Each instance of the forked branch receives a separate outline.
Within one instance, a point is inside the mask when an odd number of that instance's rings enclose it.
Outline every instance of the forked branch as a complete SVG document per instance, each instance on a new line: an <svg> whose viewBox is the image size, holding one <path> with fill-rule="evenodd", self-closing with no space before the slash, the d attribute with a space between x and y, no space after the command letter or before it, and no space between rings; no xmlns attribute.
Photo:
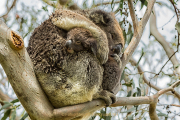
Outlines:
<svg viewBox="0 0 180 120"><path fill-rule="evenodd" d="M156 21L156 14L154 9L152 14L151 12L150 21L150 31L151 35L155 37L158 42L160 43L164 50L165 50L166 54L173 65L175 69L176 73L180 75L180 66L178 67L176 67L180 64L177 59L175 55L175 54L177 51L176 52L171 48L169 44L161 34L158 30L157 28ZM162 71L161 69L160 73Z"/></svg>
<svg viewBox="0 0 180 120"><path fill-rule="evenodd" d="M7 11L4 15L0 16L0 18L3 17L7 16L11 10L15 5L17 1L18 0L14 0L11 6L9 8L7 3L7 6L6 4L7 10ZM7 0L7 2L8 2L8 1Z"/></svg>
<svg viewBox="0 0 180 120"><path fill-rule="evenodd" d="M180 80L176 82L169 87L161 90L156 93L155 95L151 96L151 97L153 101L150 105L149 109L149 113L151 120L159 120L159 119L156 112L156 107L158 100L159 96L160 96L166 93L167 92L171 91L173 94L175 90L174 89L176 86L180 84Z"/></svg>
<svg viewBox="0 0 180 120"><path fill-rule="evenodd" d="M134 32L134 34L139 34L137 33L138 31L138 20L136 16L136 15L133 4L133 0L128 0L128 5L129 9L131 12L130 13L133 24Z"/></svg>
<svg viewBox="0 0 180 120"><path fill-rule="evenodd" d="M137 32L135 33L134 34L130 43L126 49L123 55L122 60L122 68L123 70L125 66L129 60L135 50L138 45L140 40L143 33L143 31L150 16L155 2L157 0L150 0L152 1L148 1L148 3L145 14L144 15L140 22L139 21L138 25L134 25L132 26L137 26ZM132 7L133 9L132 2L131 0L129 4L131 16L132 16L134 20L136 18L133 16L136 16L132 14L134 14L134 9L133 11ZM132 24L136 24L135 22ZM135 27L134 29L136 29Z"/></svg>
<svg viewBox="0 0 180 120"><path fill-rule="evenodd" d="M159 91L162 89L160 88L157 86L156 86L149 81L147 79L145 76L146 75L143 75L143 79L146 84L150 87L154 88L155 90ZM179 99L180 102L180 94L178 92L174 91L174 93L168 92L165 94L169 95L173 95ZM130 62L132 66L136 66L137 64L137 62L132 58L131 57ZM144 72L142 68L138 65L137 68L139 73L143 74Z"/></svg>

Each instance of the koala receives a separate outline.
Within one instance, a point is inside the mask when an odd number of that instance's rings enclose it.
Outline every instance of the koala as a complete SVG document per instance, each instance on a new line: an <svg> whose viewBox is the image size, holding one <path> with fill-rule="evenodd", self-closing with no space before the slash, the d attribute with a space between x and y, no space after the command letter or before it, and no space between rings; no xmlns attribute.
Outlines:
<svg viewBox="0 0 180 120"><path fill-rule="evenodd" d="M104 68L103 64L105 64L108 60L109 55L109 51L112 46L109 46L109 39L113 40L112 39L111 35L106 33L104 26L99 26L91 20L89 16L84 15L74 11L64 10L57 10L46 20L39 26L35 29L30 38L27 50L32 61L34 65L34 69L37 79L52 105L56 108L87 102L96 99L106 96L105 99L110 99L114 97L114 95L102 89L103 77ZM95 41L91 46L91 50L85 50L78 52L74 52L71 50L67 51L67 37L68 31L77 27L84 28L90 31ZM93 112L92 110L90 113L76 119L88 119ZM118 31L120 30L116 29Z"/></svg>
<svg viewBox="0 0 180 120"><path fill-rule="evenodd" d="M89 20L85 17L79 14L75 13L71 11L67 12L67 10L61 10L54 13L46 20L39 26L35 29L30 38L27 50L32 61L34 66L34 70L37 78L43 90L54 108L58 108L87 102L92 100L99 95L99 91L102 91L101 85L102 85L104 67L101 65L107 62L109 50L108 47L108 41L106 36L104 32L97 26L93 22ZM94 53L87 51L75 52L71 55L66 49L66 42L68 30L76 27L77 23L83 26L92 26L87 28L91 33L95 39L96 49ZM67 26L58 27L60 26L56 23L59 22L57 17L61 17L66 18L65 23ZM92 113L86 113L83 117L77 119L88 119ZM60 18L60 20L65 20L63 19ZM80 19L80 22L77 20ZM66 22L70 22L69 24Z"/></svg>
<svg viewBox="0 0 180 120"><path fill-rule="evenodd" d="M108 106L116 101L116 98L114 94L113 91L114 88L113 88L118 82L120 78L120 73L121 61L119 55L120 52L122 47L121 45L115 45L117 46L113 46L113 47L110 51L108 57L108 61L102 66L104 67L103 80L102 86L103 90L106 90L108 91L103 91L103 93L104 94L100 93L99 98L100 98L104 99L107 105ZM94 53L93 51L96 51L96 42L95 38L93 38L92 34L87 29L81 28L74 28L67 33L67 38L66 47L68 52L70 53L79 52L85 50L90 51ZM107 92L109 92L113 93L113 94L111 94ZM107 95L110 95L110 97L107 97ZM111 98L112 100L108 99ZM108 93L106 94L104 93ZM104 95L106 96L103 96Z"/></svg>
<svg viewBox="0 0 180 120"><path fill-rule="evenodd" d="M67 40L69 41L66 41L66 47L68 52L70 53L74 53L74 51L77 52L85 50L91 52L93 52L94 55L96 55L97 48L96 44L97 42L95 38L94 38L89 30L82 28L73 28L75 29L71 29L67 34Z"/></svg>

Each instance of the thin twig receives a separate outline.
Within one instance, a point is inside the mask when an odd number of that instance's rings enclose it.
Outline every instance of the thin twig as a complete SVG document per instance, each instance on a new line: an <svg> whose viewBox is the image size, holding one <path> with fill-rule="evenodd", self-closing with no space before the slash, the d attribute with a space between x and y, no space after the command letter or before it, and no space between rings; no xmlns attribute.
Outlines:
<svg viewBox="0 0 180 120"><path fill-rule="evenodd" d="M162 28L170 22L175 16L174 14L173 17L166 23L162 26L157 29Z"/></svg>
<svg viewBox="0 0 180 120"><path fill-rule="evenodd" d="M130 12L130 14L132 19L134 31L134 34L137 34L138 30L138 20L136 16L136 15L133 4L132 0L128 0L128 4Z"/></svg>
<svg viewBox="0 0 180 120"><path fill-rule="evenodd" d="M159 75L162 71L163 69L166 65L171 59L178 51L179 50L175 51L169 58L167 62L166 60L166 62L161 69L156 75ZM155 77L155 76L154 75L154 77Z"/></svg>
<svg viewBox="0 0 180 120"><path fill-rule="evenodd" d="M15 5L17 1L18 0L14 0L11 6L8 8L8 6L6 4L7 8L7 12L3 15L0 17L1 18L7 16L8 14ZM7 1L8 1L9 0L7 0Z"/></svg>

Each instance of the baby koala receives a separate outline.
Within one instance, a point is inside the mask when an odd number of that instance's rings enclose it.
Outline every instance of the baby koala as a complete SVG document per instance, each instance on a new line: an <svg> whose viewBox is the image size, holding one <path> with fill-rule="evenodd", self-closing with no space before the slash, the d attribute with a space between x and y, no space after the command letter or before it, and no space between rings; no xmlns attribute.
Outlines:
<svg viewBox="0 0 180 120"><path fill-rule="evenodd" d="M66 46L67 50L69 53L73 53L74 51L77 52L87 50L87 51L91 50L96 56L97 47L96 46L96 39L94 38L93 37L90 31L84 28L74 28L70 30L67 34L67 40L69 41L66 41Z"/></svg>
<svg viewBox="0 0 180 120"><path fill-rule="evenodd" d="M113 90L114 90L117 85L120 81L120 73L121 61L119 56L118 56L121 50L122 46L121 44L117 44L119 45L115 45L110 48L108 57L108 61L103 65L104 69L103 77L102 86L101 90L94 96L93 95L93 99L97 99L100 98L104 100L105 100L107 106L111 105L111 104L116 102L116 97ZM71 53L75 52L84 51L84 50L88 51L93 52L94 55L96 55L97 48L96 44L96 40L92 35L90 31L84 28L73 28L75 29L71 29L67 34L67 39L68 41L66 43L67 52Z"/></svg>

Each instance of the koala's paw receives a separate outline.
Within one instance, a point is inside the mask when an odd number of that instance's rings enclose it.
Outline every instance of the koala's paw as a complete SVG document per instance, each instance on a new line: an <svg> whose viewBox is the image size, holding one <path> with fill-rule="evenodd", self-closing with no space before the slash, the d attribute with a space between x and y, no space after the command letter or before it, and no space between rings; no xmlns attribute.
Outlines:
<svg viewBox="0 0 180 120"><path fill-rule="evenodd" d="M114 58L113 59L117 62L120 67L122 66L122 63L119 55L115 54L113 54L110 56Z"/></svg>
<svg viewBox="0 0 180 120"><path fill-rule="evenodd" d="M107 107L116 102L116 96L112 93L106 90L103 90L99 92L95 97L95 99L98 99L99 98L104 100L106 104Z"/></svg>
<svg viewBox="0 0 180 120"><path fill-rule="evenodd" d="M108 58L109 50L108 46L107 46L104 44L103 46L99 46L97 50L96 56L98 60L99 60L101 64L105 64L107 62Z"/></svg>
<svg viewBox="0 0 180 120"><path fill-rule="evenodd" d="M97 57L101 64L105 64L107 62L108 58L108 53L106 54L107 53L104 53L97 55Z"/></svg>

